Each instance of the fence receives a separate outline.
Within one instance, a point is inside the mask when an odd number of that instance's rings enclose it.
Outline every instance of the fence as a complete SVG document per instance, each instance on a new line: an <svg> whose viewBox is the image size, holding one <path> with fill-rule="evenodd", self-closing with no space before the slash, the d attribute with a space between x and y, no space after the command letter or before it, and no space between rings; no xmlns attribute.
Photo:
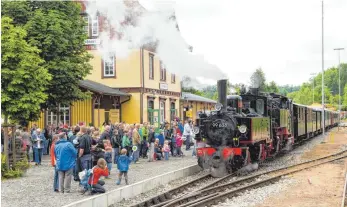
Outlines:
<svg viewBox="0 0 347 207"><path fill-rule="evenodd" d="M2 155L5 155L6 159L6 165L7 169L8 169L12 168L15 164L16 162L24 160L26 156L26 152L23 148L23 144L22 139L16 136L16 132L17 128L15 125L2 125L2 130L3 130L1 135L4 140L3 147Z"/></svg>

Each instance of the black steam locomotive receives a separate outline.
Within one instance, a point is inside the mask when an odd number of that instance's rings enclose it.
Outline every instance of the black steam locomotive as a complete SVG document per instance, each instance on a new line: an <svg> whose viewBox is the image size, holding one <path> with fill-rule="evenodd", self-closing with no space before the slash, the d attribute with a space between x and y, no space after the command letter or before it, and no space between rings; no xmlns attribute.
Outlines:
<svg viewBox="0 0 347 207"><path fill-rule="evenodd" d="M196 135L196 139L201 141L205 137L206 147L197 149L198 163L202 168L211 170L211 174L215 177L220 177L246 166L257 167L257 163L261 162L270 157L273 157L281 151L291 149L294 143L310 138L321 133L323 125L321 119L322 110L310 108L302 105L296 104L286 97L272 93L268 94L260 93L258 89L252 88L246 93L240 95L231 95L227 96L227 80L219 80L217 84L218 90L218 102L215 108L209 115L202 113L196 121L197 125L194 129ZM327 130L338 124L338 113L325 110L325 126Z"/></svg>

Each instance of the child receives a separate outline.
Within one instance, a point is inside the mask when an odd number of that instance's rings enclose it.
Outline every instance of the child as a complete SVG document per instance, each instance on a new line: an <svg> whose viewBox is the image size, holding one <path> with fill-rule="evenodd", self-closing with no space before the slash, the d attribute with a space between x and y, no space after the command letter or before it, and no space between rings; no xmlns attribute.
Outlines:
<svg viewBox="0 0 347 207"><path fill-rule="evenodd" d="M182 136L181 138L181 133L177 133L176 136L176 144L177 156L180 156L180 158L183 154L181 148L181 147L183 143Z"/></svg>
<svg viewBox="0 0 347 207"><path fill-rule="evenodd" d="M104 181L100 180L99 180L101 176L108 176L108 172L109 172L106 165L107 165L105 159L101 158L97 161L97 165L92 169L93 173L93 175L89 178L88 185L89 183L92 187L92 194L99 193L105 193L106 191L103 186L105 183Z"/></svg>
<svg viewBox="0 0 347 207"><path fill-rule="evenodd" d="M165 157L165 160L168 160L169 158L170 147L169 146L169 141L167 140L165 140L163 149Z"/></svg>
<svg viewBox="0 0 347 207"><path fill-rule="evenodd" d="M128 157L127 155L127 151L126 149L122 149L121 151L121 155L119 157L117 161L118 164L117 165L119 172L119 177L117 182L115 183L118 185L120 185L123 174L124 176L126 185L128 185L128 175L127 175L129 168L129 166L133 158L131 157L133 156Z"/></svg>
<svg viewBox="0 0 347 207"><path fill-rule="evenodd" d="M104 157L106 161L108 170L109 171L109 175L110 175L110 173L112 166L112 148L111 144L109 140L103 140L104 147L105 149L105 153ZM108 177L108 176L106 177L107 179Z"/></svg>
<svg viewBox="0 0 347 207"><path fill-rule="evenodd" d="M161 147L159 143L159 139L158 138L155 140L155 144L154 153L155 159L153 160L161 160L162 158L162 151Z"/></svg>
<svg viewBox="0 0 347 207"><path fill-rule="evenodd" d="M131 141L130 141L128 129L127 128L124 132L124 134L122 140L122 146L125 150L126 148L127 156L129 156L129 154L131 146Z"/></svg>

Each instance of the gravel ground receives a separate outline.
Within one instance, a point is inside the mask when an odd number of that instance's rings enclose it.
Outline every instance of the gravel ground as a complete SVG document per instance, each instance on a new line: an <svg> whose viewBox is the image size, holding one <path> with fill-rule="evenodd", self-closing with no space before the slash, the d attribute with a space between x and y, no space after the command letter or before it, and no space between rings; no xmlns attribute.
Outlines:
<svg viewBox="0 0 347 207"><path fill-rule="evenodd" d="M81 195L79 186L77 182L72 181L71 194L62 194L53 192L53 180L54 172L53 168L50 164L49 157L45 156L41 166L33 166L29 169L24 177L10 180L5 180L1 182L1 200L2 206L20 207L21 206L52 207L63 206L76 201L89 197L89 195ZM183 150L188 155L182 158L171 158L167 161L147 162L147 159L141 159L139 164L131 164L128 175L130 184L137 182L162 174L183 168L197 163L196 158L192 158L191 151L186 152ZM105 179L105 189L108 191L124 186L124 178L120 186L116 186L116 165L113 165L113 169L111 173L110 179Z"/></svg>
<svg viewBox="0 0 347 207"><path fill-rule="evenodd" d="M197 178L207 174L209 172L203 171L200 172L196 174L179 180L175 180L165 185L162 185L152 190L145 193L139 195L133 198L127 199L115 204L115 206L121 207L125 207L147 200L147 199L155 196L165 192L169 190L184 184L185 183L193 180ZM206 181L206 185L212 181L213 180L215 180L213 178L210 178Z"/></svg>
<svg viewBox="0 0 347 207"><path fill-rule="evenodd" d="M231 199L227 199L226 201L222 203L222 202L217 205L214 206L217 207L223 206L234 207L249 207L254 206L262 202L271 194L279 193L287 188L288 188L295 183L293 179L287 178L283 179L282 179L276 183L269 186L267 186L260 188L245 191L242 196L235 197Z"/></svg>

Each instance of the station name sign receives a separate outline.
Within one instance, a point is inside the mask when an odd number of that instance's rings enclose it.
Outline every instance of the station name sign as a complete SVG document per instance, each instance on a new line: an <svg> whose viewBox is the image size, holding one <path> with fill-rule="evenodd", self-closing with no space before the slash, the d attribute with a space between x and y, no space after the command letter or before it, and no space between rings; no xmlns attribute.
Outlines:
<svg viewBox="0 0 347 207"><path fill-rule="evenodd" d="M168 90L168 84L166 83L159 83L159 89L162 90Z"/></svg>
<svg viewBox="0 0 347 207"><path fill-rule="evenodd" d="M100 43L100 39L86 39L85 41L85 45L99 45Z"/></svg>

